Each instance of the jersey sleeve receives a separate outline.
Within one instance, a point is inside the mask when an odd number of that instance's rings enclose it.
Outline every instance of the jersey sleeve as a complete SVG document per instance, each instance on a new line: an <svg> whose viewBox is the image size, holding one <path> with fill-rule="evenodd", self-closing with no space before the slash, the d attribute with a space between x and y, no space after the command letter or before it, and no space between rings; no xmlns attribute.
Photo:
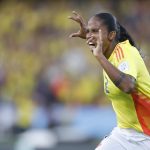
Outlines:
<svg viewBox="0 0 150 150"><path fill-rule="evenodd" d="M138 54L139 56L139 52L136 50L137 49L131 46L126 47L120 46L118 46L116 52L116 59L117 59L116 63L116 67L121 71L132 76L136 79L137 77L138 71L138 67L139 67L137 62L139 57Z"/></svg>

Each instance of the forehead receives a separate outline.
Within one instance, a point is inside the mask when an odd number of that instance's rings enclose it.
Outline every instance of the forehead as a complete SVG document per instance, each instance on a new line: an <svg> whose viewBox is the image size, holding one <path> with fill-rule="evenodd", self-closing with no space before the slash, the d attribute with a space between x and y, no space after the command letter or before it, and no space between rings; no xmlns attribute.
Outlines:
<svg viewBox="0 0 150 150"><path fill-rule="evenodd" d="M88 24L88 28L100 28L104 26L104 25L102 21L102 20L99 19L95 17L93 17L89 19Z"/></svg>

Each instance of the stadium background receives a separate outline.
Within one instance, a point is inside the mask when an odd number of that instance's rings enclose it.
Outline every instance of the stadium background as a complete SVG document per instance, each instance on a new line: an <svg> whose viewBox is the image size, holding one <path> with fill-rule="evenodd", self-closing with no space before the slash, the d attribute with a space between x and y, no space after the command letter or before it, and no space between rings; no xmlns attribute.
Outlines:
<svg viewBox="0 0 150 150"><path fill-rule="evenodd" d="M116 124L115 115L111 108L110 102L106 99L103 93L103 83L101 69L98 64L89 51L84 40L76 39L68 39L70 33L77 31L78 25L67 18L71 13L73 9L83 15L88 20L94 13L105 11L110 12L115 15L118 19L127 29L137 43L137 46L142 49L143 56L149 70L150 70L150 52L149 48L150 44L150 30L149 26L150 22L150 13L149 11L150 1L146 0L128 0L124 1L118 0L94 0L90 1L72 0L68 1L63 0L57 1L49 0L1 0L0 3L0 150L65 150L84 149L89 150L94 149L99 142L105 135L109 133Z"/></svg>

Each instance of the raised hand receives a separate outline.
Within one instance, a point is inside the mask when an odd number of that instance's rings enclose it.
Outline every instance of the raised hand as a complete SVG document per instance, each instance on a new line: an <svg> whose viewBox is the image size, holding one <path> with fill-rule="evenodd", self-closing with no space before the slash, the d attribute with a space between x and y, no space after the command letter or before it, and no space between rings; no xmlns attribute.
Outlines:
<svg viewBox="0 0 150 150"><path fill-rule="evenodd" d="M99 35L97 41L96 46L91 47L91 49L93 53L93 55L97 57L101 55L103 55L103 49L102 51L103 45L102 36L102 32L103 31L99 30Z"/></svg>
<svg viewBox="0 0 150 150"><path fill-rule="evenodd" d="M73 11L72 14L74 15L67 17L70 19L78 23L79 23L80 27L79 31L71 34L70 35L69 37L79 37L83 39L86 39L86 24L82 16L77 13L78 12Z"/></svg>

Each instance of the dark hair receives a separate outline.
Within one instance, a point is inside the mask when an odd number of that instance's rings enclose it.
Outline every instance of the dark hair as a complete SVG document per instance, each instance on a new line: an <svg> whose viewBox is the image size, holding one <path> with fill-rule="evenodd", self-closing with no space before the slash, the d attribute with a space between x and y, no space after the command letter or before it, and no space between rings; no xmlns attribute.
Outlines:
<svg viewBox="0 0 150 150"><path fill-rule="evenodd" d="M103 21L104 25L106 25L108 30L108 32L115 31L116 31L117 35L116 33L116 39L118 42L122 42L126 40L129 40L130 44L138 49L136 46L135 42L134 41L127 31L117 20L112 14L108 13L99 13L94 16Z"/></svg>

